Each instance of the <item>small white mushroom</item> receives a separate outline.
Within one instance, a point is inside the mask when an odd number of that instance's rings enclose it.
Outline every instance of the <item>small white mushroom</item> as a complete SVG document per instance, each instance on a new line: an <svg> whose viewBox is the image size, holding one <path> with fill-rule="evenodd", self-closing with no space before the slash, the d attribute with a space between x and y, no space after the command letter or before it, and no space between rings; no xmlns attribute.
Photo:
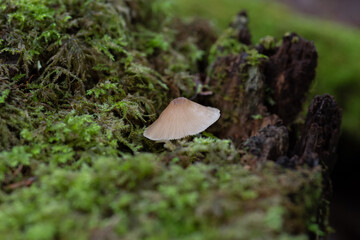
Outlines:
<svg viewBox="0 0 360 240"><path fill-rule="evenodd" d="M220 112L218 109L204 106L187 99L183 97L179 97L171 101L170 103L160 115L158 119L144 131L144 136L152 140L157 141L170 140L179 139L190 135L194 135L200 133L206 129L218 120L220 116Z"/></svg>

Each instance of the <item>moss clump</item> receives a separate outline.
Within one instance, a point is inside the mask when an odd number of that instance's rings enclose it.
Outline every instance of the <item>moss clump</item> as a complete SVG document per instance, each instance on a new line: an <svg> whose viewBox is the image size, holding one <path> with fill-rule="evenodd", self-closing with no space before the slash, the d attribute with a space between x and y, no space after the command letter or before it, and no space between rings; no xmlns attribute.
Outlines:
<svg viewBox="0 0 360 240"><path fill-rule="evenodd" d="M18 189L10 194L1 193L0 233L7 239L50 239L54 238L65 239L88 239L88 237L117 235L126 239L220 239L250 239L266 237L273 239L307 239L303 234L312 223L310 217L320 196L315 194L321 186L321 174L319 169L295 171L285 170L273 164L268 164L261 170L250 171L239 164L239 157L229 141L195 138L193 142L188 142L175 154L180 158L184 156L192 156L188 168L181 167L182 162L175 158L168 162L160 155L145 153L120 157L100 156L91 165L83 163L76 171L67 167L59 168L43 163L39 164L35 173L38 179L31 187Z"/></svg>
<svg viewBox="0 0 360 240"><path fill-rule="evenodd" d="M155 104L158 111L166 105L168 96L179 93L178 86L169 83L169 79L175 75L181 79L192 78L185 73L195 70L193 66L199 58L192 55L200 51L190 38L180 47L174 45L176 30L169 30L169 20L165 12L167 4L158 0L148 3L144 1L135 1L130 4L126 1L115 1L111 3L104 1L75 2L63 1L9 1L2 2L0 23L2 27L1 56L1 102L2 114L20 110L28 115L36 112L37 116L33 116L28 119L18 119L15 126L14 121L8 119L10 114L3 114L1 120L3 141L0 141L0 149L10 149L8 138L14 145L19 143L21 129L29 125L38 128L40 123L36 119L40 118L39 114L45 114L50 111L56 112L60 109L76 110L76 114L114 114L115 119L122 118L126 129L143 127L144 123L155 116ZM172 86L172 91L168 92L168 86ZM18 118L16 112L12 118ZM174 63L180 66L174 68ZM40 105L43 109L39 110Z"/></svg>
<svg viewBox="0 0 360 240"><path fill-rule="evenodd" d="M155 118L173 97L180 95L190 97L196 93L195 74L204 70L201 65L209 54L209 46L201 45L201 35L182 34L184 30L177 20L168 15L168 2L158 0L115 1L5 0L0 5L0 128L0 235L5 239L107 239L111 238L138 239L252 239L260 238L279 239L306 239L306 231L316 229L312 218L320 198L321 178L320 169L287 170L269 162L260 170L241 164L241 156L231 141L201 136L179 142L175 151L167 151L160 144L149 141L142 137L144 127ZM257 52L250 52L249 66L257 66Z"/></svg>

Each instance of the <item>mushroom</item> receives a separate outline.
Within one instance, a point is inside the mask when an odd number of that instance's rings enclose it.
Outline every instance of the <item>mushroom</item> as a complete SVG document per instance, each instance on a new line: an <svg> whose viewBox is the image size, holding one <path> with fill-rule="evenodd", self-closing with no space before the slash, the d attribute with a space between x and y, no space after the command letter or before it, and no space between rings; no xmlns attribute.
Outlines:
<svg viewBox="0 0 360 240"><path fill-rule="evenodd" d="M144 131L144 136L148 138L155 141L172 140L183 138L187 136L194 135L199 133L203 131L218 120L220 116L220 112L218 109L204 106L187 99L183 97L179 97L171 101L170 103L160 115L158 119Z"/></svg>

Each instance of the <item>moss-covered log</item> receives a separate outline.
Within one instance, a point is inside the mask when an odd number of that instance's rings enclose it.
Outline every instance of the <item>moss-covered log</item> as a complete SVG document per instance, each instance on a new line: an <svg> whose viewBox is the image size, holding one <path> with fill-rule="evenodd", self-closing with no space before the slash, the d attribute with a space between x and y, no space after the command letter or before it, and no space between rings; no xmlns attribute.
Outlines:
<svg viewBox="0 0 360 240"><path fill-rule="evenodd" d="M263 39L258 46L251 45L246 12L241 12L218 39L211 25L200 19L189 23L170 16L168 1L152 0L75 1L51 0L5 0L0 5L0 236L5 239L267 239L305 239L324 236L327 231L327 211L325 203L328 197L327 167L333 159L340 126L341 113L333 98L326 96L316 98L311 106L301 136L296 135L294 120L300 111L303 98L313 78L317 59L314 45L296 35L285 36L281 46L272 38ZM208 132L177 141L174 149L169 150L166 145L145 139L141 134L175 96L191 97L198 102L214 106L221 110L223 116Z"/></svg>

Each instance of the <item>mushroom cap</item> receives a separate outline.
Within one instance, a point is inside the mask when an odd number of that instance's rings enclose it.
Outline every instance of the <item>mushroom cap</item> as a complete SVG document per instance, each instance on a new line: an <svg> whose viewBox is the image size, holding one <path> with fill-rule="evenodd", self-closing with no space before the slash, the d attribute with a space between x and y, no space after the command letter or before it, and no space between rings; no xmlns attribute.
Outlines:
<svg viewBox="0 0 360 240"><path fill-rule="evenodd" d="M190 135L194 135L199 133L203 131L219 119L220 115L220 110L211 107L207 107L194 102L183 97L179 97L171 101L170 103L160 115L158 119L144 131L144 136L154 141L179 139Z"/></svg>

